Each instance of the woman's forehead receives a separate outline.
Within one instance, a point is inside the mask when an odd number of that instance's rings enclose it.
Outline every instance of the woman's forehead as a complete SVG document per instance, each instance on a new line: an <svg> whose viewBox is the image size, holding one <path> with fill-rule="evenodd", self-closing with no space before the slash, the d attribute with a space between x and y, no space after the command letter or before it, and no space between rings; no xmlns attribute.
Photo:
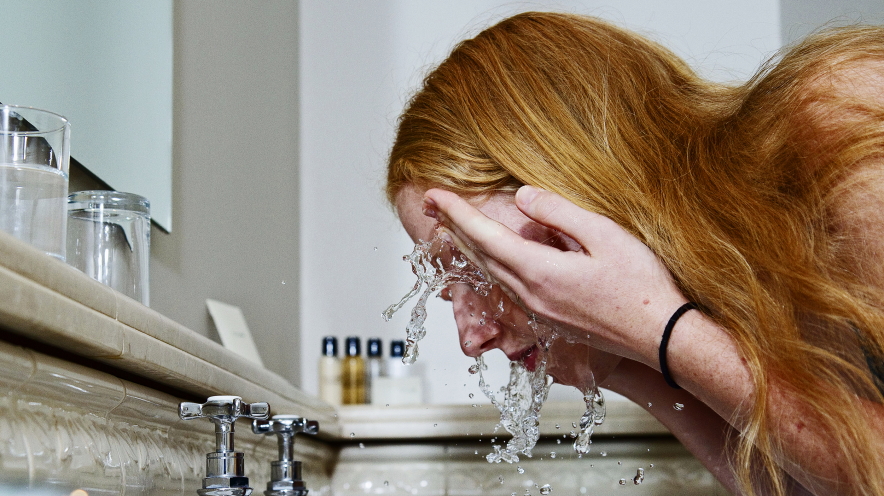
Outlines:
<svg viewBox="0 0 884 496"><path fill-rule="evenodd" d="M434 219L423 215L423 197L426 190L410 184L403 187L396 196L396 208L401 222L414 242L421 240L426 241L431 240L436 223ZM535 231L543 227L532 221L515 206L513 195L508 193L493 194L475 207L490 218L499 222L515 232L526 238L533 239L537 237Z"/></svg>
<svg viewBox="0 0 884 496"><path fill-rule="evenodd" d="M397 193L395 206L401 223L415 244L420 240L427 241L432 237L432 233L436 223L434 219L423 215L423 198L424 190L418 188L408 183Z"/></svg>

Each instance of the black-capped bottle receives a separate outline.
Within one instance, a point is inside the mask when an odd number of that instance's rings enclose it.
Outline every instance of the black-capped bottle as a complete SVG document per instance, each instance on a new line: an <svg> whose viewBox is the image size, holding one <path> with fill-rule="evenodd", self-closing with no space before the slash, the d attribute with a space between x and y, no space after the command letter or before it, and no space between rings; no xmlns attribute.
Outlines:
<svg viewBox="0 0 884 496"><path fill-rule="evenodd" d="M322 355L319 361L319 392L320 398L329 403L336 406L341 404L343 398L342 375L342 364L341 360L338 356L338 342L336 337L332 336L323 337L322 348Z"/></svg>
<svg viewBox="0 0 884 496"><path fill-rule="evenodd" d="M342 362L342 382L343 388L342 403L346 405L353 404L363 404L366 402L365 387L365 361L361 354L361 346L360 337L351 337L346 338L345 355Z"/></svg>
<svg viewBox="0 0 884 496"><path fill-rule="evenodd" d="M366 378L365 382L366 398L366 403L374 403L373 398L374 387L377 382L377 379L384 375L384 362L382 356L382 342L380 338L375 337L369 339L367 343Z"/></svg>

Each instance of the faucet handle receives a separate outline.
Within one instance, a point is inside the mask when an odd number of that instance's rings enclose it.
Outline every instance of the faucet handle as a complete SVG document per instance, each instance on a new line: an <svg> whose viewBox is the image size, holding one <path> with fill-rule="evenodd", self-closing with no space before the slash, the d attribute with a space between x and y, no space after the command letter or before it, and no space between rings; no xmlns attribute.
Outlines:
<svg viewBox="0 0 884 496"><path fill-rule="evenodd" d="M318 434L319 426L318 421L306 419L296 415L275 415L269 420L255 420L252 424L252 429L255 434L266 434L293 435L299 433L314 435Z"/></svg>
<svg viewBox="0 0 884 496"><path fill-rule="evenodd" d="M238 396L211 396L204 404L197 403L183 402L179 404L179 417L185 420L199 418L206 418L217 423L231 423L240 418L244 417L254 419L267 419L269 414L269 406L266 402L248 403L242 402L242 398Z"/></svg>
<svg viewBox="0 0 884 496"><path fill-rule="evenodd" d="M275 415L269 420L254 420L252 424L252 431L257 434L276 435L278 444L279 460L271 462L271 477L264 495L269 496L306 496L308 492L301 477L301 462L294 460L294 436L298 433L314 435L318 433L319 427L318 421L306 419L296 415Z"/></svg>
<svg viewBox="0 0 884 496"><path fill-rule="evenodd" d="M184 420L206 418L214 423L216 450L206 455L206 476L203 480L203 488L196 491L199 496L249 496L252 492L244 470L244 453L235 451L234 444L234 425L236 420L244 417L257 420L269 418L269 404L261 402L248 404L243 402L240 396L212 396L204 403L183 402L179 404L179 417Z"/></svg>

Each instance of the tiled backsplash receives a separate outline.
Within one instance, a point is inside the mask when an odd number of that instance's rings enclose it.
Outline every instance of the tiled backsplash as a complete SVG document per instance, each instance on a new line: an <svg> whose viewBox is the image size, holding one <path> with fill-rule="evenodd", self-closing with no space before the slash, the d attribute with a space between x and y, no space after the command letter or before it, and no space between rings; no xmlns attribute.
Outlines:
<svg viewBox="0 0 884 496"><path fill-rule="evenodd" d="M205 454L214 448L213 424L199 420L184 422L176 416L179 399L110 375L0 341L0 494L19 494L26 491L68 496L74 489L84 489L90 496L128 494L172 495L195 494L205 475ZM246 453L246 470L252 486L261 494L269 476L270 463L277 455L276 439L252 434L242 421L236 439L237 449ZM313 495L329 494L328 471L335 449L309 439L297 439L296 457L304 461L304 476Z"/></svg>

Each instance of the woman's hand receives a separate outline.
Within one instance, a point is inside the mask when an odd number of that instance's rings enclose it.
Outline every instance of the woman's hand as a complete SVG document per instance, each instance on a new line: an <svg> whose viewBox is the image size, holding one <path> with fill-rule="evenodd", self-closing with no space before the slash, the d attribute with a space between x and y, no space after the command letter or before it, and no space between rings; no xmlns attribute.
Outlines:
<svg viewBox="0 0 884 496"><path fill-rule="evenodd" d="M508 291L512 297L530 311L561 326L575 339L600 349L655 366L660 337L667 320L678 307L687 301L675 285L668 271L649 248L608 218L585 210L555 194L525 185L515 195L515 204L522 213L535 222L568 236L580 246L574 251L562 250L542 243L525 239L502 224L487 217L478 209L453 193L437 189L428 190L424 197L425 214L433 216L449 229L458 248Z"/></svg>

